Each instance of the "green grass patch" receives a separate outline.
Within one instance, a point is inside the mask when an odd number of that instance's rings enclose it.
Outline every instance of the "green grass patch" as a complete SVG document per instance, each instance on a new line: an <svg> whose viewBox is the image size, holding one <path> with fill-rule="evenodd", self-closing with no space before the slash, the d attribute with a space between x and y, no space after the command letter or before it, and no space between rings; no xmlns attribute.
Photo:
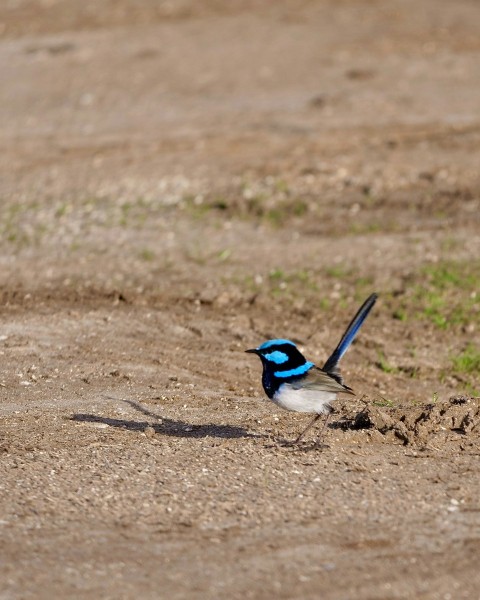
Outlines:
<svg viewBox="0 0 480 600"><path fill-rule="evenodd" d="M451 262L443 262L425 267L424 271L432 287L437 290L445 290L454 286L461 289L470 289L476 282L475 273L470 270L471 263Z"/></svg>
<svg viewBox="0 0 480 600"><path fill-rule="evenodd" d="M423 273L425 277L425 282L416 286L416 298L423 307L419 313L439 328L446 329L458 325L466 325L473 322L480 322L480 298L477 293L478 283L480 275L480 262L460 262L446 261L434 265L430 265L424 268Z"/></svg>
<svg viewBox="0 0 480 600"><path fill-rule="evenodd" d="M224 262L228 260L231 256L232 254L232 250L229 248L225 248L225 249L220 252L219 251L218 257L219 261Z"/></svg>
<svg viewBox="0 0 480 600"><path fill-rule="evenodd" d="M441 380L444 381L447 376L452 376L456 379L461 382L464 387L465 392L473 396L480 396L478 386L480 371L480 349L470 342L464 350L451 356L450 359L450 367L442 370L441 375Z"/></svg>
<svg viewBox="0 0 480 600"><path fill-rule="evenodd" d="M147 248L144 248L140 250L139 254L139 258L144 261L149 262L154 260L155 256L155 254L151 249Z"/></svg>
<svg viewBox="0 0 480 600"><path fill-rule="evenodd" d="M382 397L378 400L376 400L371 403L375 406L384 407L393 407L396 405L395 404L392 400Z"/></svg>
<svg viewBox="0 0 480 600"><path fill-rule="evenodd" d="M330 266L325 269L325 274L330 277L337 279L345 279L351 275L351 269L350 269L343 265L336 265L334 266Z"/></svg>
<svg viewBox="0 0 480 600"><path fill-rule="evenodd" d="M310 294L318 291L318 286L313 275L310 271L301 269L299 270L287 272L279 268L275 268L268 273L268 282L270 290L274 295L287 294L292 297Z"/></svg>
<svg viewBox="0 0 480 600"><path fill-rule="evenodd" d="M480 279L480 260L470 261L445 261L421 267L405 279L405 290L401 293L391 294L385 297L386 302L390 305L393 318L404 322L419 319L431 323L435 328L446 330L469 326L480 326L480 291L477 286Z"/></svg>
<svg viewBox="0 0 480 600"><path fill-rule="evenodd" d="M452 365L454 372L462 374L469 374L474 373L480 375L480 350L472 344L468 344L464 351L452 358Z"/></svg>
<svg viewBox="0 0 480 600"><path fill-rule="evenodd" d="M251 184L244 183L238 189L229 191L223 195L214 194L205 196L186 195L182 200L181 205L185 211L195 218L211 217L226 218L236 218L242 220L253 220L274 227L280 227L286 225L293 219L297 219L304 216L309 211L309 203L304 199L293 195L287 184L282 180L274 180L268 183L264 182L258 182Z"/></svg>
<svg viewBox="0 0 480 600"><path fill-rule="evenodd" d="M395 374L399 372L398 368L392 365L388 361L383 353L384 352L379 351L378 354L378 359L376 364L383 372L391 374Z"/></svg>
<svg viewBox="0 0 480 600"><path fill-rule="evenodd" d="M366 223L353 223L349 228L349 233L356 235L361 235L373 233L376 233L380 231L391 231L395 230L395 226L391 223L385 223L370 222Z"/></svg>

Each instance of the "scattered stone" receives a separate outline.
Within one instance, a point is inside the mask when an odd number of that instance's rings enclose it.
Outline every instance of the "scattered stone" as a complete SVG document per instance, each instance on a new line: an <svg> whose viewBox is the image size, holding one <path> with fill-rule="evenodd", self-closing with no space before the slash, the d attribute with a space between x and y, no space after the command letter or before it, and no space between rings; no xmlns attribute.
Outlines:
<svg viewBox="0 0 480 600"><path fill-rule="evenodd" d="M145 426L144 432L147 438L152 438L155 436L156 432L153 426L148 426L146 428Z"/></svg>

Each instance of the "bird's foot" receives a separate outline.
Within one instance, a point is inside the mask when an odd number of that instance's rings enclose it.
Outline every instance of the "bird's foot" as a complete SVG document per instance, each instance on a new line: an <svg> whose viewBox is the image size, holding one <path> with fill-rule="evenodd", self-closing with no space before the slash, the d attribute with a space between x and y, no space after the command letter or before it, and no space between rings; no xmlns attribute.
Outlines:
<svg viewBox="0 0 480 600"><path fill-rule="evenodd" d="M279 440L278 445L282 447L294 447L298 445L297 442L297 440L289 440L281 439L283 440Z"/></svg>
<svg viewBox="0 0 480 600"><path fill-rule="evenodd" d="M320 438L312 445L312 449L317 450L322 450L330 448L330 445L323 442L321 438Z"/></svg>

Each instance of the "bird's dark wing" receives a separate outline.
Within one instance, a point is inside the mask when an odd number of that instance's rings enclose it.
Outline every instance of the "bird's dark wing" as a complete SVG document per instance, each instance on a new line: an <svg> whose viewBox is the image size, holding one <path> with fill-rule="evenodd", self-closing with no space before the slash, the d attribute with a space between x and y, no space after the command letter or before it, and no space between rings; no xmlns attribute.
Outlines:
<svg viewBox="0 0 480 600"><path fill-rule="evenodd" d="M354 394L352 389L340 382L320 368L316 367L312 367L305 376L289 382L289 383L293 389L305 389L336 393L343 393Z"/></svg>

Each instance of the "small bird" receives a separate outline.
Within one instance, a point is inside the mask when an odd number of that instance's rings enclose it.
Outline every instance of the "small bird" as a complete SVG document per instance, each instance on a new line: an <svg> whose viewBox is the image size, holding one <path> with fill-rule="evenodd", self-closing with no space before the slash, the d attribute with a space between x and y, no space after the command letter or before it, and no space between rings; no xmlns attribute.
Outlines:
<svg viewBox="0 0 480 600"><path fill-rule="evenodd" d="M331 404L339 393L354 394L353 390L344 384L338 364L354 339L377 299L377 294L373 293L366 300L350 323L336 348L321 369L305 359L294 343L286 339L273 339L265 342L257 348L246 350L247 353L255 353L260 357L263 366L262 383L267 396L276 404L284 409L299 412L316 413L314 418L292 444L298 444L308 431L324 413L327 417L316 444L318 446L332 410Z"/></svg>

